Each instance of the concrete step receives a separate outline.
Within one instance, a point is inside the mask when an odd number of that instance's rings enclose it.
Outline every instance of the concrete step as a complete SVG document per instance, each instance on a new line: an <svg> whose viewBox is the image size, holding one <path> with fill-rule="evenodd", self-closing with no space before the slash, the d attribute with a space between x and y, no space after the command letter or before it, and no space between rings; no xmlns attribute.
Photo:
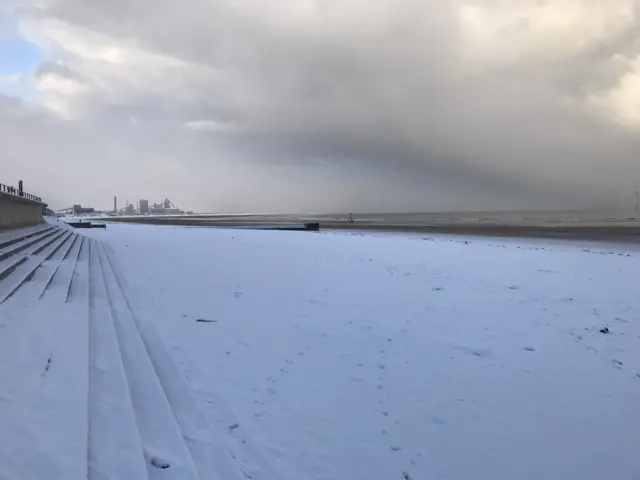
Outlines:
<svg viewBox="0 0 640 480"><path fill-rule="evenodd" d="M1 250L13 244L21 241L25 239L51 229L55 227L47 224L43 224L38 226L6 231L0 233L0 250Z"/></svg>
<svg viewBox="0 0 640 480"><path fill-rule="evenodd" d="M50 271L46 279L39 295L37 299L42 299L46 292L46 291L59 271L62 265L67 261L68 257L76 242L81 242L82 238L74 233L68 237L65 245L61 248L55 265Z"/></svg>
<svg viewBox="0 0 640 480"><path fill-rule="evenodd" d="M1 281L7 278L19 265L28 260L31 255L43 244L47 244L55 234L61 232L61 229L57 229L46 233L44 235L40 236L31 243L32 239L29 239L30 244L19 252L15 253L0 261L0 285L2 285Z"/></svg>
<svg viewBox="0 0 640 480"><path fill-rule="evenodd" d="M24 259L11 271L10 275L5 275L3 280L0 284L0 304L4 303L16 293L25 283L29 282L39 267L54 255L68 239L74 233L65 229L59 229L55 235L48 237L33 248L28 256L23 256ZM39 298L36 294L35 299Z"/></svg>
<svg viewBox="0 0 640 480"><path fill-rule="evenodd" d="M157 334L153 325L145 318L149 312L141 314L128 296L129 289L123 274L104 246L102 250L103 269L111 292L110 305L115 311L116 326L121 325L122 331L120 338L130 342L135 338L140 352L145 351L154 373L147 373L145 377L153 376L157 378L161 390L153 395L159 398L166 399L176 423L202 480L224 479L229 480L240 480L244 478L237 464L231 456L222 438L213 426L199 402L191 386L169 354L163 342ZM271 466L263 462L265 479L273 480L279 478ZM153 391L153 387L149 386L147 391ZM261 453L254 452L258 457Z"/></svg>
<svg viewBox="0 0 640 480"><path fill-rule="evenodd" d="M84 292L84 298L69 304L64 303L66 287L39 301L36 300L37 289L29 291L33 285L28 283L6 302L0 305L0 322L2 326L0 338L0 360L3 364L0 374L3 396L8 399L0 410L0 431L10 436L17 451L29 452L26 457L11 455L11 449L0 449L0 464L4 473L13 473L0 478L17 478L87 480L88 418L88 288ZM63 237L40 253L38 259L45 258L58 247L49 262L48 269L54 269L56 260L63 258L73 237ZM78 274L85 284L88 280L88 272L79 270ZM32 474L24 474L27 464Z"/></svg>
<svg viewBox="0 0 640 480"><path fill-rule="evenodd" d="M65 303L69 303L74 295L80 292L88 291L88 277L86 278L78 274L78 271L84 271L78 267L80 263L86 263L88 266L89 258L89 244L90 240L82 235L80 244L75 252L75 257L72 253L71 259L72 258L74 262L73 270L66 287L65 299Z"/></svg>
<svg viewBox="0 0 640 480"><path fill-rule="evenodd" d="M19 238L14 242L10 243L6 248L0 250L0 261L4 260L23 251L29 247L39 242L40 240L56 233L56 232L60 230L54 227L45 229L34 234Z"/></svg>
<svg viewBox="0 0 640 480"><path fill-rule="evenodd" d="M97 242L90 240L88 244L89 258L89 396L88 400L89 410L88 478L100 478L118 480L149 480L146 462L133 408L128 384L113 320L97 250ZM154 468L162 472L161 466Z"/></svg>
<svg viewBox="0 0 640 480"><path fill-rule="evenodd" d="M203 471L201 476L192 458L180 428L176 420L176 414L168 400L141 338L125 299L106 259L102 246L98 246L98 256L108 301L108 307L115 326L116 337L119 343L121 358L128 382L137 428L139 432L150 478L156 478L158 462L170 465L172 479L189 480L222 480L215 470ZM160 459L157 452L162 452Z"/></svg>

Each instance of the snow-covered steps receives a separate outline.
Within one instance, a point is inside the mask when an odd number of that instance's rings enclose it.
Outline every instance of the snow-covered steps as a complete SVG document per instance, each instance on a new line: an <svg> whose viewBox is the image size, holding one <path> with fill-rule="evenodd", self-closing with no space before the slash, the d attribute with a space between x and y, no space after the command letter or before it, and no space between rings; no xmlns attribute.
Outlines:
<svg viewBox="0 0 640 480"><path fill-rule="evenodd" d="M11 245L40 234L46 231L53 229L53 226L47 224L44 224L33 227L0 232L0 251Z"/></svg>
<svg viewBox="0 0 640 480"><path fill-rule="evenodd" d="M75 270L84 237L77 235L71 235L65 243L64 247L61 248L58 256L59 260L55 263L55 267L51 269L45 281L38 298L41 299L45 294L56 276L64 264L72 265L74 271ZM65 260L70 257L70 255L75 246L75 253L71 256L72 262L65 262ZM70 287L71 281L69 281L69 289ZM64 295L66 300L68 295Z"/></svg>
<svg viewBox="0 0 640 480"><path fill-rule="evenodd" d="M21 288L33 279L36 274L41 267L45 268L49 265L44 264L52 259L61 248L74 234L70 232L62 230L52 236L48 242L39 246L31 252L30 257L14 270L13 280L5 291L0 288L0 303L4 303ZM35 289L35 282L30 285Z"/></svg>
<svg viewBox="0 0 640 480"><path fill-rule="evenodd" d="M28 259L30 255L35 254L40 247L49 245L54 235L61 233L61 229L52 228L33 236L23 237L16 242L12 243L0 251L0 280L4 279L14 271L17 266Z"/></svg>
<svg viewBox="0 0 640 480"><path fill-rule="evenodd" d="M185 380L152 330L141 328L144 323L133 310L124 290L122 277L101 244L90 241L90 311L89 478L127 479L131 478L203 480L239 480L243 477L217 433L211 426Z"/></svg>
<svg viewBox="0 0 640 480"><path fill-rule="evenodd" d="M0 361L4 366L0 371L0 430L14 441L9 447L0 449L0 478L119 480L240 480L244 476L198 401L189 384L171 358L147 318L133 307L126 291L126 282L115 261L100 242L64 228L54 227L15 241L5 248L12 248L26 241L33 243L7 257L0 267L6 274L0 283Z"/></svg>
<svg viewBox="0 0 640 480"><path fill-rule="evenodd" d="M147 478L145 461L143 455L142 446L130 397L129 389L114 325L109 306L109 302L99 262L96 242L90 240L89 245L89 379L89 444L88 448L89 468L89 479L108 479L119 480Z"/></svg>
<svg viewBox="0 0 640 480"><path fill-rule="evenodd" d="M0 429L9 441L0 448L0 478L46 479L50 478L87 479L88 421L88 289L76 297L74 302L65 303L66 287L54 294L49 290L57 281L62 266L76 269L76 275L86 284L88 280L88 261L74 263L69 254L70 249L79 244L80 237L68 229L56 228L51 238L33 246L23 264L0 283L3 293L16 290L0 307L0 396L2 403L0 410ZM15 288L31 271L31 278ZM46 289L47 295L40 295L42 286Z"/></svg>
<svg viewBox="0 0 640 480"><path fill-rule="evenodd" d="M152 325L138 314L127 295L126 280L102 245L99 250L109 301L119 338L137 420L146 455L153 452L170 452L177 469L170 478L199 478L203 480L215 480L220 479L239 480L243 475L223 443L222 439L210 422L188 383L171 358Z"/></svg>
<svg viewBox="0 0 640 480"><path fill-rule="evenodd" d="M76 242L78 234L65 227L53 227L44 229L34 235L29 235L25 238L19 239L4 249L0 251L0 304L7 302L19 292L20 302L25 305L42 297L43 293L52 281L61 264L67 261L70 247Z"/></svg>
<svg viewBox="0 0 640 480"><path fill-rule="evenodd" d="M0 250L0 261L4 261L12 257L14 257L28 248L39 243L44 239L50 237L56 233L59 230L55 228L51 228L39 232L34 235L28 235L10 243L4 248Z"/></svg>

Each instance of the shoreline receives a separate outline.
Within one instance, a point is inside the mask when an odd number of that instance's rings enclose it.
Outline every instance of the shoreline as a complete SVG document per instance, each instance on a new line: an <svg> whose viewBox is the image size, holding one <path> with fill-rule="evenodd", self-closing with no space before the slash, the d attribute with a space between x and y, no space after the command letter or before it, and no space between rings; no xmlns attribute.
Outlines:
<svg viewBox="0 0 640 480"><path fill-rule="evenodd" d="M618 242L628 244L640 244L640 221L592 221L555 223L551 221L546 223L522 222L499 223L495 222L461 222L457 221L429 222L420 221L391 223L381 218L377 221L355 220L354 224L347 221L338 221L334 218L286 216L254 216L238 218L221 217L122 217L96 218L95 220L117 223L132 223L157 225L243 228L277 226L300 224L307 222L319 222L321 231L373 231L395 233L470 235L490 237L532 238L573 240L578 241Z"/></svg>

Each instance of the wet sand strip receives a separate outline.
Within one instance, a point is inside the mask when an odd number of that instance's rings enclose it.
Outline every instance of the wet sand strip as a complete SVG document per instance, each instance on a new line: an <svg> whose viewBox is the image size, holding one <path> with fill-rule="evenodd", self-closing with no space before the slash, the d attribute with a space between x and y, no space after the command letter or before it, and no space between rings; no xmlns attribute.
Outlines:
<svg viewBox="0 0 640 480"><path fill-rule="evenodd" d="M586 225L582 224L564 225L550 224L542 225L522 224L440 223L401 223L328 221L324 222L315 217L313 221L320 221L320 230L371 231L428 234L444 234L474 236L539 238L632 243L640 243L640 224L625 225ZM110 221L163 225L186 226L263 228L267 226L291 225L293 216L276 216L218 217L203 217L157 217L111 218ZM296 218L299 222L304 223L305 218Z"/></svg>

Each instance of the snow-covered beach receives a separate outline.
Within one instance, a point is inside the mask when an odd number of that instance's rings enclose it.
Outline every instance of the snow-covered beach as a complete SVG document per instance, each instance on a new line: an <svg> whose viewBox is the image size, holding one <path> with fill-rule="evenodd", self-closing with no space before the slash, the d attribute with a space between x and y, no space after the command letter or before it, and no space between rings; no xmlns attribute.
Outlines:
<svg viewBox="0 0 640 480"><path fill-rule="evenodd" d="M90 318L88 354L77 348L77 363L87 362L88 383L89 465L97 457L108 478L128 478L116 465L123 447L147 478L362 479L565 479L638 478L637 427L640 423L640 303L637 284L640 250L634 246L554 241L342 232L283 232L112 224L106 230L82 232L98 246L85 254L87 280L102 267L102 283L88 290L90 308L67 306L70 318ZM27 423L26 432L37 437L37 424L51 430L37 446L50 462L87 462L87 458L65 457L65 438L55 442L58 424L79 425L72 412L39 402L39 380L27 389L14 377L11 391L0 385L4 408L0 412L2 426ZM42 371L17 368L11 361L39 348L28 343L34 331L9 314L21 308L18 295L0 309L3 326L3 370L24 373L24 383ZM123 405L119 415L103 410L97 392L109 395L110 388L123 390L111 400L131 397L131 406ZM109 366L92 357L97 352L104 360L120 358L128 386L111 382ZM122 431L134 432L129 446L115 445L107 418L118 418ZM0 462L0 478L13 478L18 466L4 455ZM74 376L60 376L57 389L82 392ZM33 422L43 417L42 409L66 412L62 422ZM24 463L22 479L55 478ZM52 373L65 342L51 343ZM98 341L109 334L118 338L111 351ZM173 417L171 424L156 426L155 418ZM0 449L13 455L26 454L16 447ZM17 408L27 395L33 408ZM5 436L4 440L27 448L27 444Z"/></svg>

